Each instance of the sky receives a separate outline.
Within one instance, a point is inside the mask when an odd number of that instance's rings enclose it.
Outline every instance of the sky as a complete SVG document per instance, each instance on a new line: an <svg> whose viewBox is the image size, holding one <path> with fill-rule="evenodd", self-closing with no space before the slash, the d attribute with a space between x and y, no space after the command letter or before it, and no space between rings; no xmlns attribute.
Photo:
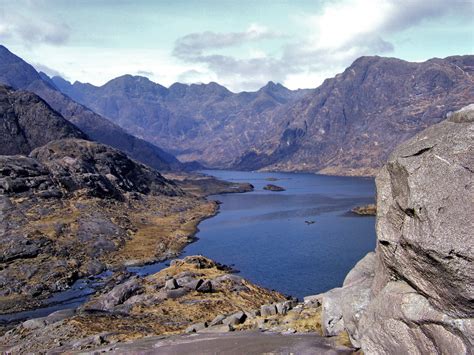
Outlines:
<svg viewBox="0 0 474 355"><path fill-rule="evenodd" d="M326 79L340 73L356 59L364 55L375 55L395 57L410 61L423 61L430 58L474 53L474 0L251 0L134 0L0 0L0 43L49 76L59 75L72 82L78 81L101 85L118 76L128 74L144 76L167 87L175 82L196 83L216 81L235 92L256 90L270 81L278 82L292 89L317 87Z"/></svg>

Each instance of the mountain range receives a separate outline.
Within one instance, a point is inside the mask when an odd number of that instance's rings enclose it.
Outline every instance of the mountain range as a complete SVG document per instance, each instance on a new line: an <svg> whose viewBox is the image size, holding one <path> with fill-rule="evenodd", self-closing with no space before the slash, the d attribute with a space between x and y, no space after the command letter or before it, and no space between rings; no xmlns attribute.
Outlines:
<svg viewBox="0 0 474 355"><path fill-rule="evenodd" d="M167 88L155 83L144 77L125 75L114 79L100 87L78 82L72 84L59 77L51 78L55 85L70 97L113 121L135 135L160 146L177 155L180 160L187 161L198 160L206 166L217 167L230 167L235 159L251 147L263 144L268 130L272 130L278 123L273 120L276 109L304 96L309 90L292 91L280 85L271 82L256 92L233 93L217 83L187 85L176 83Z"/></svg>
<svg viewBox="0 0 474 355"><path fill-rule="evenodd" d="M166 149L183 161L198 161L208 167L247 170L307 171L343 175L373 175L397 145L427 127L442 120L448 114L474 101L474 56L466 55L415 63L393 58L373 57L361 57L343 72L326 81L317 89L292 91L279 84L271 82L256 92L233 93L216 83L187 85L176 83L167 88L155 83L144 77L127 75L115 78L101 87L77 82L73 84L59 77L53 77L51 82L70 97L113 121L131 133Z"/></svg>
<svg viewBox="0 0 474 355"><path fill-rule="evenodd" d="M5 47L0 45L0 82L16 89L22 89L35 93L45 101L52 108L84 132L91 139L111 146L125 152L135 159L159 170L174 170L183 168L182 164L171 154L150 143L133 136L117 125L75 101L60 91L44 73L39 73L29 64L11 52Z"/></svg>
<svg viewBox="0 0 474 355"><path fill-rule="evenodd" d="M359 58L343 72L327 80L316 89L290 90L279 84L270 82L258 91L234 93L216 83L187 85L176 83L167 88L144 77L124 75L114 79L101 86L78 82L71 83L58 76L50 78L45 73L39 73L30 65L4 47L0 47L0 81L10 86L34 92L55 110L86 133L89 138L124 151L132 157L160 170L171 170L204 166L220 169L302 171L341 175L373 175L396 146L425 128L442 120L451 112L474 102L474 55L430 59L419 63L375 56Z"/></svg>

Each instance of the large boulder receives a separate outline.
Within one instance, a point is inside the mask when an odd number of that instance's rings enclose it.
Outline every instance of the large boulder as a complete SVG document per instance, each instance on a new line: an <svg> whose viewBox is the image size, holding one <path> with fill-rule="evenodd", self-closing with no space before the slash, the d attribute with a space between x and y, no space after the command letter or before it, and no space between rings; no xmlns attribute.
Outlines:
<svg viewBox="0 0 474 355"><path fill-rule="evenodd" d="M354 268L349 273L344 280L343 287L331 290L318 297L322 305L322 328L324 336L334 336L346 329L354 346L359 347L359 336L358 325L364 311L369 303L372 295L371 288L374 276L375 262L375 253L371 252L358 262Z"/></svg>
<svg viewBox="0 0 474 355"><path fill-rule="evenodd" d="M375 255L368 254L348 275L342 288L332 290L320 297L323 305L323 326L326 334L334 335L346 329L354 346L362 348L364 354L422 354L426 353L459 354L470 353L474 342L474 258L472 238L474 227L473 181L474 169L474 104L451 115L444 121L427 129L397 148L376 178L377 190L377 245Z"/></svg>
<svg viewBox="0 0 474 355"><path fill-rule="evenodd" d="M378 211L377 218L377 254L379 261L374 291L378 292L391 279L403 279L419 292L427 296L432 304L450 315L463 317L474 313L474 273L472 233L474 229L473 191L474 155L474 104L462 111L454 114L449 119L427 129L409 141L401 145L393 154L376 178Z"/></svg>
<svg viewBox="0 0 474 355"><path fill-rule="evenodd" d="M116 286L111 290L105 294L100 296L100 297L89 305L86 305L85 309L90 310L100 310L109 311L113 310L116 306L121 305L133 296L143 291L143 287L141 279L137 277L133 277L125 282Z"/></svg>

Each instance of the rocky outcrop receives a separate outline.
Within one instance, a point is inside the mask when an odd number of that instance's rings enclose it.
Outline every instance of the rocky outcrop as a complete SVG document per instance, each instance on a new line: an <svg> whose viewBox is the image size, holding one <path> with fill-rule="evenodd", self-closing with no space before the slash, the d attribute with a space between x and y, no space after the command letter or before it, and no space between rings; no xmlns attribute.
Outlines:
<svg viewBox="0 0 474 355"><path fill-rule="evenodd" d="M31 152L30 157L18 156L0 156L0 192L9 195L17 193L28 192L41 193L43 197L48 193L57 197L62 194L69 194L83 189L89 196L123 198L122 194L126 192L136 192L146 194L162 194L172 196L184 194L174 183L161 176L158 172L130 159L123 153L107 146L93 142L76 139L65 139L51 142Z"/></svg>
<svg viewBox="0 0 474 355"><path fill-rule="evenodd" d="M0 155L29 154L33 149L41 146L53 140L65 138L76 138L87 139L86 135L56 112L49 107L49 105L33 93L22 91L16 91L6 86L0 84L0 115L1 119L0 128Z"/></svg>
<svg viewBox="0 0 474 355"><path fill-rule="evenodd" d="M264 190L278 192L284 191L286 190L282 187L272 184L268 184L263 187Z"/></svg>
<svg viewBox="0 0 474 355"><path fill-rule="evenodd" d="M444 121L425 130L407 142L399 146L377 176L377 245L375 254L368 254L347 276L342 288L332 290L320 297L323 307L323 328L326 334L333 335L344 329L349 333L353 345L361 348L365 354L435 353L444 354L467 354L471 352L474 342L474 288L474 254L471 234L474 229L473 190L474 160L474 104L451 115Z"/></svg>
<svg viewBox="0 0 474 355"><path fill-rule="evenodd" d="M351 211L354 214L362 216L375 216L376 214L376 205L374 204L367 204L369 205L358 206L353 208Z"/></svg>
<svg viewBox="0 0 474 355"><path fill-rule="evenodd" d="M106 283L102 290L74 312L64 312L26 321L0 337L0 352L15 353L32 352L67 352L92 349L102 344L112 345L129 340L133 341L155 335L166 335L180 333L224 333L245 326L253 327L255 310L263 304L276 303L287 304L288 310L293 303L286 301L284 295L257 286L237 275L229 274L230 268L201 256L189 256L181 260L176 260L168 267L155 274L145 277L133 276L125 272L116 273ZM195 285L198 280L214 285L211 293L197 292Z"/></svg>
<svg viewBox="0 0 474 355"><path fill-rule="evenodd" d="M161 194L170 196L183 195L182 191L171 181L166 179L155 170L133 160L123 153L110 147L95 142L73 139L54 141L33 151L29 156L36 159L49 169L54 180L58 182L69 191L88 188L92 195L101 195L118 196L124 192L136 192L144 194Z"/></svg>

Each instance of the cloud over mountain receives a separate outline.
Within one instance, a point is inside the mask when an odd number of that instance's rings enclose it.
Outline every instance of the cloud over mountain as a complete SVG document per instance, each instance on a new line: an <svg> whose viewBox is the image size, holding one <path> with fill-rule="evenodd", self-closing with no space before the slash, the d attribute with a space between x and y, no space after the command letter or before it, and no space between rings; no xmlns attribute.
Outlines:
<svg viewBox="0 0 474 355"><path fill-rule="evenodd" d="M388 38L430 19L457 14L465 20L468 13L473 11L471 2L462 0L450 2L439 0L427 2L423 0L343 0L325 3L318 13L302 16L299 20L305 27L304 35L298 38L287 36L260 25L253 25L243 32L211 32L191 33L177 39L173 51L174 56L188 63L204 64L209 71L208 75L216 77L218 81L234 88L245 89L256 89L271 79L282 82L292 87L292 81L307 84L300 86L313 87L320 83L330 72L339 71L360 56L377 54L381 55L393 52L396 46ZM260 51L259 56L238 56L218 51L230 47L242 47L252 43L265 41L271 39L283 40L279 52L268 53Z"/></svg>

